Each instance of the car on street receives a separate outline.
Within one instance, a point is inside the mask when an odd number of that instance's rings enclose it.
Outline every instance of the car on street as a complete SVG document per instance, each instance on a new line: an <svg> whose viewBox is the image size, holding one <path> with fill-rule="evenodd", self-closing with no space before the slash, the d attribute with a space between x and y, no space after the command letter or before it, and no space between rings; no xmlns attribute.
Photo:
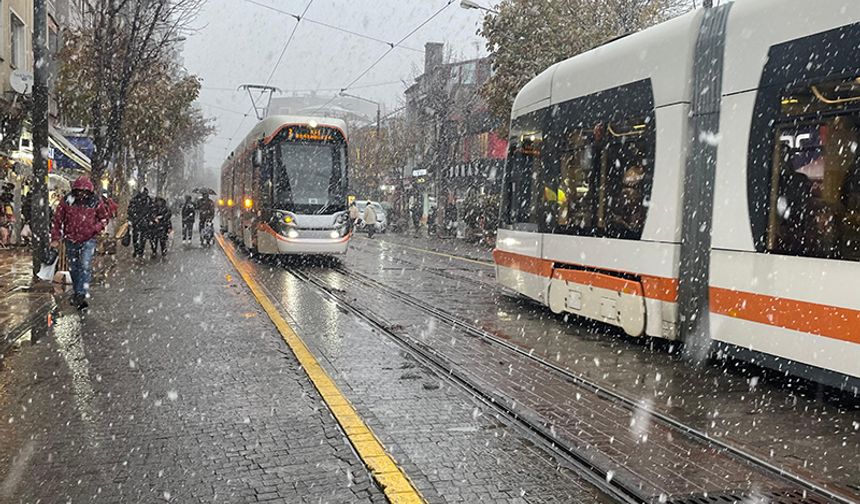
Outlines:
<svg viewBox="0 0 860 504"><path fill-rule="evenodd" d="M377 218L376 231L383 234L387 228L387 214L381 203L375 201L370 203L376 212ZM357 226L359 229L363 229L364 225L363 219L365 210L369 200L356 200L355 203L359 212L359 216Z"/></svg>

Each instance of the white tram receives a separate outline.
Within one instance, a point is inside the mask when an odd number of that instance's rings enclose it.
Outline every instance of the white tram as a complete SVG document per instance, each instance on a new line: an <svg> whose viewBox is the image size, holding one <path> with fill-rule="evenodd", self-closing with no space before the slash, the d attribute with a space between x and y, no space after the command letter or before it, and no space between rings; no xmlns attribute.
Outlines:
<svg viewBox="0 0 860 504"><path fill-rule="evenodd" d="M341 120L321 117L269 116L257 124L222 165L220 210L221 218L221 231L259 254L346 254L352 230L347 213L347 195L348 185L346 124Z"/></svg>
<svg viewBox="0 0 860 504"><path fill-rule="evenodd" d="M494 254L498 282L550 307L555 313L569 313L619 326L629 335L681 339L706 351L714 342L739 357L842 387L857 388L860 378L860 82L860 1L848 0L741 0L709 9L701 9L555 64L524 86L513 103L509 157L503 187L502 217Z"/></svg>

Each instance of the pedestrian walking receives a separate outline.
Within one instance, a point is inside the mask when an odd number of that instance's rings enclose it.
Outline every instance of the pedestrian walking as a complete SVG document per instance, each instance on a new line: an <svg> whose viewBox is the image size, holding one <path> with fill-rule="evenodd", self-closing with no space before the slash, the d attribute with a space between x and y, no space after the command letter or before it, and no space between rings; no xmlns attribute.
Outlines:
<svg viewBox="0 0 860 504"><path fill-rule="evenodd" d="M368 238L372 239L376 228L377 220L377 215L372 203L370 200L368 200L365 209L363 218L368 234Z"/></svg>
<svg viewBox="0 0 860 504"><path fill-rule="evenodd" d="M197 209L197 205L192 201L192 197L186 194L184 203L181 210L182 230L182 239L184 244L190 244L193 236L193 226Z"/></svg>
<svg viewBox="0 0 860 504"><path fill-rule="evenodd" d="M3 187L2 192L0 192L0 247L5 247L11 244L12 237L15 220L15 214L13 204L14 198L12 192L14 185L6 183Z"/></svg>
<svg viewBox="0 0 860 504"><path fill-rule="evenodd" d="M60 240L64 240L66 253L73 285L72 305L81 310L88 308L89 289L92 276L92 261L96 248L96 237L105 227L110 217L110 210L103 199L95 194L93 184L88 177L82 176L74 181L71 193L61 201L53 218L51 234L51 247L59 248Z"/></svg>
<svg viewBox="0 0 860 504"><path fill-rule="evenodd" d="M349 219L352 226L357 226L360 215L358 208L354 200L353 202L350 203L348 211L349 213Z"/></svg>
<svg viewBox="0 0 860 504"><path fill-rule="evenodd" d="M204 192L198 201L199 225L200 239L201 245L208 245L212 238L211 231L211 227L214 220L215 212L215 206L213 201L209 198L209 194Z"/></svg>
<svg viewBox="0 0 860 504"><path fill-rule="evenodd" d="M172 213L168 206L167 202L164 198L156 197L153 203L150 215L150 223L149 227L151 250L151 256L154 260L158 255L160 250L161 257L165 257L167 252L167 245L168 237L172 229Z"/></svg>
<svg viewBox="0 0 860 504"><path fill-rule="evenodd" d="M129 221L132 227L133 257L143 257L148 236L148 228L152 202L147 189L145 187L135 195L129 203L128 214Z"/></svg>
<svg viewBox="0 0 860 504"><path fill-rule="evenodd" d="M411 212L414 233L416 237L419 235L420 230L422 213L422 207L418 204L416 204L412 207Z"/></svg>

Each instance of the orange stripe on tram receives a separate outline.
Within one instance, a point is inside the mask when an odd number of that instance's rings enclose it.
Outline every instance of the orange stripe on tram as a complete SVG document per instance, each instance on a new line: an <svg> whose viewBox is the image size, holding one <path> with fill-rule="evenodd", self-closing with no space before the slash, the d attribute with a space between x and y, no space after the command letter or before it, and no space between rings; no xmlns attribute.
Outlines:
<svg viewBox="0 0 860 504"><path fill-rule="evenodd" d="M557 269L553 271L553 278L575 283L619 292L639 296L643 296L642 286L639 282L600 273L579 270L561 269Z"/></svg>
<svg viewBox="0 0 860 504"><path fill-rule="evenodd" d="M710 287L710 311L721 315L817 335L848 342L860 343L860 310L820 304L797 300L716 287Z"/></svg>
<svg viewBox="0 0 860 504"><path fill-rule="evenodd" d="M551 277L577 283L668 302L677 302L678 281L672 278L644 275L618 270L611 270L620 273L640 276L639 282L618 277L610 274L580 270L554 269L555 262L543 259L495 249L493 253L494 260L498 265L549 278ZM572 266L585 267L589 266L567 263L563 263Z"/></svg>

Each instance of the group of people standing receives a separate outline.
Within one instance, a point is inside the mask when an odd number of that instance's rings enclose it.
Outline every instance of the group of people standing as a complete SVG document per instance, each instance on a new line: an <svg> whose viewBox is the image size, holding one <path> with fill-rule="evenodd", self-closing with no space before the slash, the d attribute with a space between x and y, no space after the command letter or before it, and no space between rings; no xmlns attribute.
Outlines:
<svg viewBox="0 0 860 504"><path fill-rule="evenodd" d="M131 228L133 247L133 257L143 257L147 241L151 247L151 257L165 256L167 251L167 243L172 227L172 213L165 199L160 197L151 198L147 189L145 187L131 199L129 206L128 217ZM183 243L190 244L196 214L199 214L201 237L205 225L213 222L215 210L214 204L205 193L197 203L193 202L191 196L186 196L185 202L181 210Z"/></svg>

